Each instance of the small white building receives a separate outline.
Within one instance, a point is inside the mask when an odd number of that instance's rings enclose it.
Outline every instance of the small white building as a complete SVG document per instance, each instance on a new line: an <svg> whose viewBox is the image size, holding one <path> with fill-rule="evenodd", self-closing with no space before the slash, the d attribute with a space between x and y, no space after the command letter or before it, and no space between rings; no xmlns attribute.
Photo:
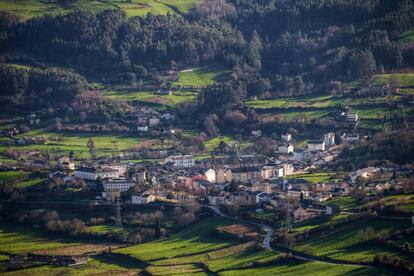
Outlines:
<svg viewBox="0 0 414 276"><path fill-rule="evenodd" d="M206 180L210 182L211 183L215 183L216 181L216 174L215 170L211 169L208 169L208 170L204 172L204 174L206 178Z"/></svg>
<svg viewBox="0 0 414 276"><path fill-rule="evenodd" d="M358 122L359 118L359 117L357 113L350 113L346 114L346 120L349 122Z"/></svg>
<svg viewBox="0 0 414 276"><path fill-rule="evenodd" d="M137 131L140 132L148 132L149 130L148 126L146 125L141 125L137 127Z"/></svg>
<svg viewBox="0 0 414 276"><path fill-rule="evenodd" d="M288 133L284 134L281 135L281 140L285 142L289 142L292 141L292 135Z"/></svg>
<svg viewBox="0 0 414 276"><path fill-rule="evenodd" d="M278 146L278 153L282 154L286 154L293 153L294 149L293 145L291 144L284 144L286 145L282 145Z"/></svg>
<svg viewBox="0 0 414 276"><path fill-rule="evenodd" d="M135 205L138 205L147 204L155 201L156 197L157 196L148 193L144 193L140 195L132 195L131 198L131 203Z"/></svg>
<svg viewBox="0 0 414 276"><path fill-rule="evenodd" d="M343 139L345 141L349 143L351 143L359 141L360 137L359 134L355 133L352 133L348 134L344 134Z"/></svg>
<svg viewBox="0 0 414 276"><path fill-rule="evenodd" d="M288 176L293 174L294 170L294 168L292 164L288 163L284 163L282 164L283 172L283 176Z"/></svg>
<svg viewBox="0 0 414 276"><path fill-rule="evenodd" d="M328 133L324 135L324 142L326 147L330 147L335 146L335 134L331 132L332 133Z"/></svg>
<svg viewBox="0 0 414 276"><path fill-rule="evenodd" d="M172 166L181 167L191 167L195 166L195 160L193 155L177 155L179 156L174 156L168 157L166 158L164 163L171 163L174 165Z"/></svg>
<svg viewBox="0 0 414 276"><path fill-rule="evenodd" d="M156 126L160 124L160 119L156 117L151 117L149 120L149 126L152 127Z"/></svg>
<svg viewBox="0 0 414 276"><path fill-rule="evenodd" d="M312 152L321 151L325 151L325 142L323 141L309 141L308 144L308 151Z"/></svg>
<svg viewBox="0 0 414 276"><path fill-rule="evenodd" d="M262 134L261 130L252 130L252 136L258 138L259 136L260 138Z"/></svg>

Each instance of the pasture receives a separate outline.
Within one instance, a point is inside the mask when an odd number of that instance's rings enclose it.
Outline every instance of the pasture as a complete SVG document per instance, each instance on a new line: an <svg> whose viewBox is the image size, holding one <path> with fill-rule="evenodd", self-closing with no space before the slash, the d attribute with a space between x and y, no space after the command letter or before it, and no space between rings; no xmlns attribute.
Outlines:
<svg viewBox="0 0 414 276"><path fill-rule="evenodd" d="M184 70L180 71L178 75L179 79L178 81L173 83L173 87L184 88L202 88L214 83L215 82L223 80L227 78L229 71L219 64L213 63L215 64L210 64L202 66L195 68L191 68Z"/></svg>
<svg viewBox="0 0 414 276"><path fill-rule="evenodd" d="M179 104L185 102L195 102L196 93L192 92L182 91L174 91L172 95L157 95L155 91L122 91L108 90L102 92L102 95L109 98L114 99L126 101L138 102L143 105L148 105L157 109L161 110L167 108L175 108Z"/></svg>
<svg viewBox="0 0 414 276"><path fill-rule="evenodd" d="M181 14L187 12L197 4L198 0L133 0L129 1L117 0L101 0L97 1L93 0L80 0L71 5L60 4L56 1L28 0L21 0L17 1L13 0L0 0L0 9L14 13L20 16L23 20L38 16L46 15L54 15L67 13L76 8L80 8L94 12L98 12L107 9L119 9L124 10L128 17L137 16L144 16L150 12L154 14Z"/></svg>

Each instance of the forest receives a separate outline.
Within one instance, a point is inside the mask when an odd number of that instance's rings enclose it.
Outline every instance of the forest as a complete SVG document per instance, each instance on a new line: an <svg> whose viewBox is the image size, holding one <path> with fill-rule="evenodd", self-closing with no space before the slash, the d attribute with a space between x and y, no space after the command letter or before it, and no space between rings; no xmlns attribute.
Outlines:
<svg viewBox="0 0 414 276"><path fill-rule="evenodd" d="M35 82L39 78L54 92L64 96L60 100L71 98L86 87L83 76L96 78L105 83L156 80L164 71L182 69L214 61L231 68L231 78L225 82L206 88L200 96L199 110L219 109L223 106L240 104L245 98L257 96L264 97L288 96L330 92L345 82L367 79L376 72L412 64L412 49L404 49L395 42L396 37L413 26L414 3L410 0L389 1L385 0L311 0L280 1L248 0L204 0L183 16L169 14L127 18L123 10L106 10L96 13L78 9L70 13L54 16L35 17L23 22L17 16L5 11L0 13L0 59L3 63L0 73L3 87L2 100L10 100L14 105L26 105L34 94L44 98L45 88ZM12 68L4 64L22 61L40 69L26 71ZM62 68L48 68L53 64ZM48 101L40 103L47 107Z"/></svg>

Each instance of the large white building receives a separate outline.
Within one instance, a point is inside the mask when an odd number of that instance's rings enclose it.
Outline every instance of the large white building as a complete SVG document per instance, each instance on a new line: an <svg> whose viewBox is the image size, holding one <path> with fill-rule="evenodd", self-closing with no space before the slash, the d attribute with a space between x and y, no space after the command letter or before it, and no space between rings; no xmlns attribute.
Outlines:
<svg viewBox="0 0 414 276"><path fill-rule="evenodd" d="M105 191L111 191L124 192L128 191L131 187L135 186L135 182L132 181L132 180L124 178L120 178L118 179L110 179L106 180L103 182L103 186Z"/></svg>
<svg viewBox="0 0 414 276"><path fill-rule="evenodd" d="M108 178L119 178L119 172L120 171L109 168L105 168L97 167L99 168L91 167L77 167L75 171L75 177L86 180L96 180L99 178L105 179Z"/></svg>
<svg viewBox="0 0 414 276"><path fill-rule="evenodd" d="M191 155L180 155L178 156L174 156L168 157L165 159L165 163L172 163L174 166L179 167L191 167L195 166L195 160L193 156Z"/></svg>
<svg viewBox="0 0 414 276"><path fill-rule="evenodd" d="M312 152L321 151L325 151L325 142L323 141L309 141L308 144L308 151Z"/></svg>

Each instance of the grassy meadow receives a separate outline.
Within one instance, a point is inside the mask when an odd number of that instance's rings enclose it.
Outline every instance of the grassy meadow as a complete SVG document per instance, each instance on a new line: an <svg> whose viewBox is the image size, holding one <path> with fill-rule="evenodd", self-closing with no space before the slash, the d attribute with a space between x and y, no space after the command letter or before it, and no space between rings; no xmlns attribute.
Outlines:
<svg viewBox="0 0 414 276"><path fill-rule="evenodd" d="M129 17L136 16L144 16L150 12L154 14L179 14L187 12L197 4L198 0L133 0L129 1L119 0L101 0L97 1L91 0L80 0L76 3L72 5L62 5L54 1L30 0L0 0L0 9L3 10L12 12L20 16L24 20L33 17L45 15L54 15L66 13L76 8L80 8L94 12L98 12L107 9L122 9Z"/></svg>
<svg viewBox="0 0 414 276"><path fill-rule="evenodd" d="M192 68L180 71L178 75L179 79L178 81L173 83L173 87L186 88L202 88L214 83L214 82L222 80L227 78L229 71L219 64L210 64L202 66L196 68Z"/></svg>
<svg viewBox="0 0 414 276"><path fill-rule="evenodd" d="M98 156L110 156L113 154L118 154L122 151L124 151L136 145L145 140L145 138L139 138L132 135L124 134L126 135L116 134L88 134L72 132L68 133L61 133L47 132L41 129L31 131L22 135L26 137L30 136L34 137L38 136L42 136L48 139L47 143L40 145L16 145L7 147L17 151L48 151L55 154L68 154L69 151L74 151L77 158L89 158L90 156L87 145L89 138L93 139ZM6 150L5 146L0 146L0 151Z"/></svg>

